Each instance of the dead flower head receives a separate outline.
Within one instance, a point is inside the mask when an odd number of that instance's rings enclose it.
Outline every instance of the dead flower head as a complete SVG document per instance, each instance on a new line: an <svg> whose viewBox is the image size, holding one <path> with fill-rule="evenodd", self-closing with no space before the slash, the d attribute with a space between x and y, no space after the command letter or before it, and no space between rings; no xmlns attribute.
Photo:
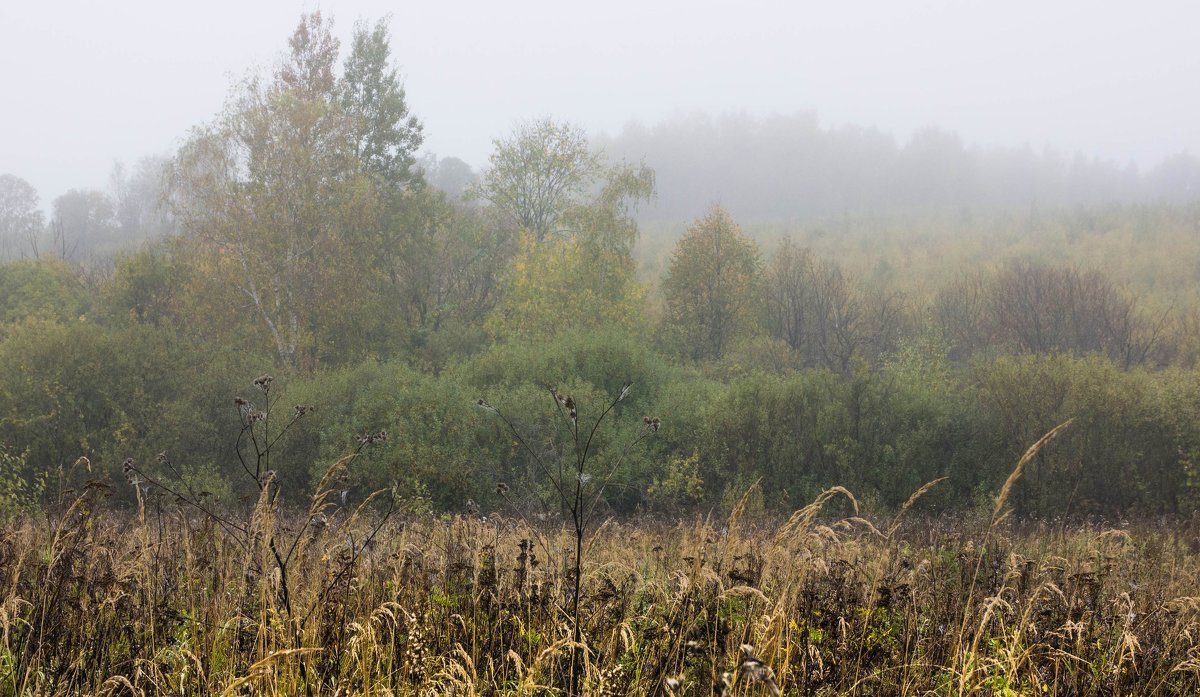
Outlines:
<svg viewBox="0 0 1200 697"><path fill-rule="evenodd" d="M754 648L751 644L744 644L740 647L742 658L738 668L738 681L744 679L750 682L762 683L774 697L781 694L776 682L773 670L755 655Z"/></svg>
<svg viewBox="0 0 1200 697"><path fill-rule="evenodd" d="M387 438L387 434L385 430L382 430L376 433L366 433L360 434L357 438L360 445L367 446L377 443L386 442Z"/></svg>

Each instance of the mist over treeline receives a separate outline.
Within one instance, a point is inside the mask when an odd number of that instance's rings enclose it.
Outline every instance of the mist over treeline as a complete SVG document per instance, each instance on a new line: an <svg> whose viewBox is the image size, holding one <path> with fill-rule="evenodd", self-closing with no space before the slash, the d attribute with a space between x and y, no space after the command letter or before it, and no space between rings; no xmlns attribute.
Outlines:
<svg viewBox="0 0 1200 697"><path fill-rule="evenodd" d="M632 123L615 135L598 139L614 157L645 161L658 175L658 199L641 213L642 220L661 222L696 217L715 202L743 220L789 220L838 214L957 207L1091 206L1148 202L1183 203L1200 195L1200 159L1184 152L1146 169L1089 156L1015 144L1010 147L973 147L952 130L935 126L920 130L904 141L875 128L853 125L826 127L813 112L761 117L737 113L717 115L693 111L649 126Z"/></svg>
<svg viewBox="0 0 1200 697"><path fill-rule="evenodd" d="M1187 204L1200 196L1200 159L1185 151L1147 168L1048 148L1038 151L1029 146L985 147L968 145L954 131L934 126L919 131L903 142L880 129L850 125L824 128L814 112L759 117L736 113L687 112L648 127L633 121L616 134L594 134L590 140L613 161L643 162L656 173L656 196L636 211L639 220L650 223L676 223L697 217L716 203L741 220L754 223L793 222L828 216L901 213L943 209L1046 209L1141 204ZM131 167L117 161L104 188L75 188L51 201L47 220L37 191L13 173L0 177L0 256L11 258L49 253L75 260L103 261L129 244L177 231L165 198L168 155L144 156ZM460 201L481 173L459 157L425 152L416 162L427 184Z"/></svg>
<svg viewBox="0 0 1200 697"><path fill-rule="evenodd" d="M50 201L48 219L39 193L31 184L13 174L0 174L0 261L21 258L46 256L73 262L86 262L94 266L110 265L117 255L140 242L164 237L178 232L167 199L167 175L171 157L164 155L143 157L130 168L119 161L115 163L104 188L73 188Z"/></svg>

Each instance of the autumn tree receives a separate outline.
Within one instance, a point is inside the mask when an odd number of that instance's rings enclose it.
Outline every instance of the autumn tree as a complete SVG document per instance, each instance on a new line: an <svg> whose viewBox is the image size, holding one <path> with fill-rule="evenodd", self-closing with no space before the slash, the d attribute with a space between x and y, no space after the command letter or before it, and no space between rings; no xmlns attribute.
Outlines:
<svg viewBox="0 0 1200 697"><path fill-rule="evenodd" d="M543 119L522 125L509 137L494 141L494 150L489 160L489 166L478 183L470 189L468 195L486 200L512 217L519 227L533 235L536 242L541 242L553 233L562 231L562 220L569 210L583 202L606 173L604 155L590 148L585 131L573 125Z"/></svg>
<svg viewBox="0 0 1200 697"><path fill-rule="evenodd" d="M319 12L304 16L289 41L289 51L270 80L250 79L238 87L224 112L212 123L196 130L177 155L172 172L172 204L185 230L203 245L212 266L240 296L246 309L270 338L279 363L290 366L312 361L317 347L346 334L324 335L330 316L343 320L356 311L369 316L363 292L377 286L370 276L381 268L374 260L384 247L379 232L387 193L413 184L412 152L420 142L419 125L408 116L396 73L387 66L386 28L358 28L344 77L336 70L339 44ZM350 307L338 301L353 297L358 301Z"/></svg>
<svg viewBox="0 0 1200 697"><path fill-rule="evenodd" d="M0 337L4 334L3 325L27 320L54 320L63 321L78 320L81 315L86 312L94 290L80 274L77 268L55 258L23 259L0 264Z"/></svg>
<svg viewBox="0 0 1200 697"><path fill-rule="evenodd" d="M507 138L496 140L488 166L478 182L468 190L468 197L485 199L510 216L520 228L533 235L534 240L540 242L552 234L575 234L581 231L580 218L587 218L595 210L620 211L620 198L636 204L654 195L654 172L645 166L609 165L603 151L592 149L582 128L545 119L520 126ZM599 200L593 197L596 191L600 192Z"/></svg>
<svg viewBox="0 0 1200 697"><path fill-rule="evenodd" d="M508 274L501 302L488 321L488 329L493 335L547 338L566 330L587 329L609 326L631 329L640 325L643 319L642 305L646 292L644 286L636 281L632 260L628 255L616 254L578 237L554 237L539 243L529 233L520 237L518 249Z"/></svg>
<svg viewBox="0 0 1200 697"><path fill-rule="evenodd" d="M513 226L518 244L499 305L487 322L491 334L503 336L549 337L564 329L590 328L611 324L631 329L643 321L642 304L646 290L637 280L632 251L638 237L635 208L655 195L655 173L645 165L609 164L603 151L590 148L586 134L579 128L547 119L522 126L508 138L496 141L489 168L467 192L468 198L483 198Z"/></svg>
<svg viewBox="0 0 1200 697"><path fill-rule="evenodd" d="M848 373L857 357L874 362L883 354L895 348L905 321L903 298L886 287L869 286L851 279L835 261L815 259L809 251L786 239L771 258L764 275L762 313L764 328L769 336L783 341L800 356L802 365Z"/></svg>
<svg viewBox="0 0 1200 697"><path fill-rule="evenodd" d="M722 208L714 207L690 226L677 244L670 261L670 265L662 284L666 307L667 328L692 359L720 358L739 334L749 329L754 323L754 307L757 296L761 262L757 245L743 234L740 228Z"/></svg>
<svg viewBox="0 0 1200 697"><path fill-rule="evenodd" d="M595 328L606 324L631 329L643 325L645 288L636 278L636 265L632 253L639 234L634 215L637 205L654 195L654 172L647 167L624 164L605 168L595 183L599 191L589 198L572 201L554 213L555 233L539 236L536 230L524 226L519 236L519 248L512 265L501 302L487 325L494 334L546 337L565 329Z"/></svg>
<svg viewBox="0 0 1200 697"><path fill-rule="evenodd" d="M409 195L400 214L393 222L398 232L391 251L388 272L393 293L390 297L399 315L412 332L423 334L440 331L448 324L480 325L495 307L501 296L505 273L515 250L515 241L511 230L494 219L489 210L456 205L441 191L428 188Z"/></svg>
<svg viewBox="0 0 1200 697"><path fill-rule="evenodd" d="M45 251L65 261L79 262L92 253L110 247L115 241L119 230L114 202L108 195L101 191L72 189L54 200L49 228L49 249L36 249L36 254Z"/></svg>
<svg viewBox="0 0 1200 697"><path fill-rule="evenodd" d="M42 213L38 207L38 195L36 189L25 180L10 174L0 175L0 261L7 260L19 255L22 249L35 242L44 225Z"/></svg>
<svg viewBox="0 0 1200 697"><path fill-rule="evenodd" d="M152 242L118 256L113 271L102 287L102 314L115 321L127 320L136 323L175 328L190 326L194 332L202 322L195 317L188 317L185 300L200 270L195 268L187 254L187 239L169 238Z"/></svg>
<svg viewBox="0 0 1200 697"><path fill-rule="evenodd" d="M390 33L386 20L380 20L373 25L357 23L339 87L341 107L351 118L356 154L367 171L375 175L390 189L406 190L421 184L421 173L416 164L415 154L424 139L422 123L409 111L404 88L391 58Z"/></svg>
<svg viewBox="0 0 1200 697"><path fill-rule="evenodd" d="M1151 313L1146 311L1129 295L1099 272L1026 260L1013 260L994 270L975 272L962 277L941 292L935 302L936 316L947 337L965 354L978 347L987 346L1018 353L1102 353L1126 368L1152 361L1159 355L1170 314L1166 312Z"/></svg>
<svg viewBox="0 0 1200 697"><path fill-rule="evenodd" d="M774 253L766 268L763 297L763 307L764 328L771 337L785 341L792 350L804 351L811 342L816 333L816 322L817 290L815 280L818 272L817 263L808 249L796 246L790 239L786 239Z"/></svg>

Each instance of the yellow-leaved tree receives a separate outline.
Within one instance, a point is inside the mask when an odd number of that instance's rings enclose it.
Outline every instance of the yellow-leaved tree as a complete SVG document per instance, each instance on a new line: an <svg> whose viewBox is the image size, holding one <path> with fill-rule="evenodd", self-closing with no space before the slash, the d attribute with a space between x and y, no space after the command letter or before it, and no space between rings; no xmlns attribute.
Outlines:
<svg viewBox="0 0 1200 697"><path fill-rule="evenodd" d="M637 281L632 249L639 233L633 214L634 206L654 196L654 172L644 165L608 165L602 152L588 149L586 137L579 129L545 120L522 128L510 139L497 141L489 170L472 195L488 200L520 229L518 249L507 277L503 297L486 324L495 337L547 338L561 331L609 326L632 330L644 326L645 286Z"/></svg>
<svg viewBox="0 0 1200 697"><path fill-rule="evenodd" d="M487 328L493 335L502 337L547 338L561 331L611 326L632 329L643 323L643 303L647 289L635 280L632 259L627 255L608 253L578 237L553 237L538 243L532 233L522 233L517 254L510 269L502 302L488 319Z"/></svg>
<svg viewBox="0 0 1200 697"><path fill-rule="evenodd" d="M693 223L678 242L662 285L666 308L666 331L670 340L684 353L696 360L720 358L736 339L754 330L754 310L759 290L761 263L757 245L743 233L726 211L714 206L704 216Z"/></svg>

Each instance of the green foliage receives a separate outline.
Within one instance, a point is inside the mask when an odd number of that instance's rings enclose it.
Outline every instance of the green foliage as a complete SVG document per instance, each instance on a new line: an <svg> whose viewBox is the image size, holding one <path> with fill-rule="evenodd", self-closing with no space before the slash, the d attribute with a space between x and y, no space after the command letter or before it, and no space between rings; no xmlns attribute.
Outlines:
<svg viewBox="0 0 1200 697"><path fill-rule="evenodd" d="M35 509L42 499L44 488L44 478L31 474L26 466L24 453L16 452L8 446L0 445L0 522L6 521L21 514Z"/></svg>
<svg viewBox="0 0 1200 697"><path fill-rule="evenodd" d="M512 341L495 345L452 369L452 373L478 389L496 390L523 384L560 385L569 382L581 382L599 387L615 395L626 380L639 387L622 405L644 404L643 400L665 388L681 371L652 349L639 335L610 327L595 330L564 332L550 340Z"/></svg>
<svg viewBox="0 0 1200 697"><path fill-rule="evenodd" d="M179 326L185 317L184 296L194 269L167 244L159 248L145 247L118 257L112 276L104 285L102 296L103 307L107 315L118 321L124 319L156 326L164 325Z"/></svg>
<svg viewBox="0 0 1200 697"><path fill-rule="evenodd" d="M315 409L285 446L280 461L288 464L279 472L299 490L306 489L305 477L320 477L332 462L353 447L359 434L386 431L388 441L363 452L351 468L347 486L356 499L397 483L400 496L429 498L440 509L462 509L468 500L486 501L493 495L496 481L478 476L485 469L489 450L485 436L491 429L481 424L474 393L454 381L422 374L398 362L366 361L355 366L333 370L288 384L286 398L289 403L311 405Z"/></svg>
<svg viewBox="0 0 1200 697"><path fill-rule="evenodd" d="M423 142L423 129L418 119L409 113L404 89L390 55L390 33L387 21L382 19L373 26L362 23L356 24L350 53L345 62L340 98L343 108L355 121L354 135L357 141L357 153L364 166L388 186L402 189L421 184L420 170L416 168L415 154Z"/></svg>
<svg viewBox="0 0 1200 697"><path fill-rule="evenodd" d="M3 332L3 325L29 318L39 318L69 321L77 319L90 308L88 285L76 269L59 260L47 259L43 260L23 260L0 264L0 332Z"/></svg>
<svg viewBox="0 0 1200 697"><path fill-rule="evenodd" d="M821 370L780 376L756 373L731 381L727 391L712 402L701 418L704 427L698 449L704 459L704 482L742 482L743 489L760 476L768 505L776 510L800 507L831 486L841 485L878 500L885 507L898 507L914 489L939 476L950 476L968 488L975 482L975 468L990 457L985 416L960 394L894 370L875 372L862 367L847 379Z"/></svg>
<svg viewBox="0 0 1200 697"><path fill-rule="evenodd" d="M548 442L560 437L561 416L547 398L548 386L572 395L582 408L613 402L627 382L631 387L628 396L614 407L611 425L601 433L593 463L601 471L615 464L631 435L643 427L642 416L658 416L668 423L676 423L677 404L664 393L682 384L681 378L688 375L651 351L645 342L630 334L611 328L604 330L566 332L550 341L511 342L493 347L448 372L449 377L471 386L478 394L510 416L523 433L532 434L531 441ZM663 459L662 438L672 429L665 429L645 447L627 454L606 492L607 504L619 510L631 510L637 505ZM517 491L516 483L529 483L530 488L539 486L527 453L514 451L499 461L502 471L509 472L514 491L535 501L530 489ZM585 421L597 415L584 412L579 417ZM534 488L536 492L544 498L546 493Z"/></svg>
<svg viewBox="0 0 1200 697"><path fill-rule="evenodd" d="M495 141L488 168L476 186L469 190L468 196L485 199L511 216L520 228L532 234L537 243L560 231L560 222L568 210L580 204L592 185L603 176L603 156L590 148L586 135L581 128L547 119L520 126L509 138Z"/></svg>
<svg viewBox="0 0 1200 697"><path fill-rule="evenodd" d="M699 473L700 459L698 452L688 456L672 458L667 464L661 478L656 479L647 489L646 494L647 502L653 511L669 514L679 514L687 511L703 501L705 497L704 482Z"/></svg>
<svg viewBox="0 0 1200 697"><path fill-rule="evenodd" d="M1138 370L1126 372L1099 356L1080 359L1061 356L1005 358L975 366L974 375L981 396L1002 429L1004 453L1010 458L1033 441L1029 436L1044 424L1074 418L1073 426L1037 456L1018 486L1017 509L1034 514L1087 515L1134 511L1153 514L1178 513L1186 484L1186 452L1200 423L1180 421L1175 404L1167 403L1167 395L1177 394L1172 374ZM1002 478L1002 469L991 476Z"/></svg>
<svg viewBox="0 0 1200 697"><path fill-rule="evenodd" d="M635 281L633 263L628 254L614 253L586 244L577 237L554 237L538 243L526 234L521 240L508 277L502 300L487 322L488 331L499 337L546 338L565 331L611 327L628 331L643 325L644 287Z"/></svg>
<svg viewBox="0 0 1200 697"><path fill-rule="evenodd" d="M725 211L715 207L690 227L678 243L662 286L666 310L666 320L671 342L682 352L694 359L720 358L737 337L753 328L754 303L759 289L760 260L757 245L746 237Z"/></svg>
<svg viewBox="0 0 1200 697"><path fill-rule="evenodd" d="M140 325L109 330L90 322L60 323L32 320L12 326L0 342L0 442L21 445L29 472L34 476L70 466L82 455L90 459L96 471L120 479L120 463L128 456L144 462L155 460L155 454L164 450L178 457L181 465L196 466L227 463L228 442L220 413L226 409L234 416L229 376L240 365L238 356L212 356L208 349L178 338L174 333Z"/></svg>

